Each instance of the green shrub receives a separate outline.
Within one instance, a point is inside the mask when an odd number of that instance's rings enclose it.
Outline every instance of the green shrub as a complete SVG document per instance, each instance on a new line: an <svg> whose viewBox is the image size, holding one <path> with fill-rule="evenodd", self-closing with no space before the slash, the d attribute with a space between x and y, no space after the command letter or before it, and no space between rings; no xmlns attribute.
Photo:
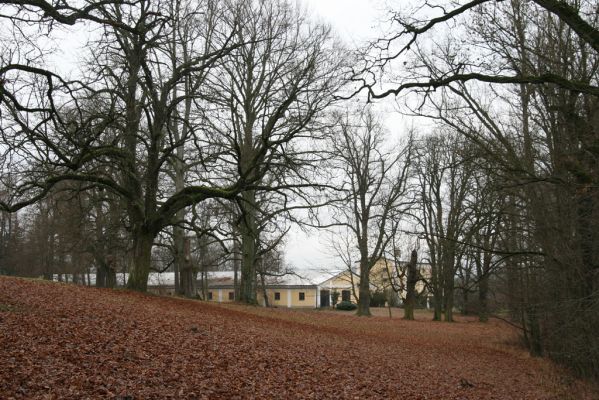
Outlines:
<svg viewBox="0 0 599 400"><path fill-rule="evenodd" d="M339 301L340 294L337 290L333 290L332 294L331 292L332 304L334 308Z"/></svg>
<svg viewBox="0 0 599 400"><path fill-rule="evenodd" d="M336 305L336 308L339 310L349 311L354 310L357 308L357 305L348 301L342 301Z"/></svg>

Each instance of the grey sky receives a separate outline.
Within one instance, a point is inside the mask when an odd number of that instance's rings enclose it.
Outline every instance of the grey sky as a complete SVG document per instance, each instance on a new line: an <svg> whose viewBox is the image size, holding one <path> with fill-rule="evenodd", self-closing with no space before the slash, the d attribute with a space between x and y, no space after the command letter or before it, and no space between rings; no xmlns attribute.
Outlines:
<svg viewBox="0 0 599 400"><path fill-rule="evenodd" d="M337 34L348 46L355 47L361 46L367 41L376 38L379 32L378 21L384 15L382 2L375 0L302 0L314 18L321 19L325 22L330 23ZM287 237L286 254L286 260L298 269L337 269L343 267L327 245L329 233L324 232L313 229L306 233L302 232L299 228L293 228ZM391 116L387 121L388 126L392 124L390 120L395 119ZM388 110L390 106L383 107Z"/></svg>
<svg viewBox="0 0 599 400"><path fill-rule="evenodd" d="M371 0L303 0L310 12L311 10L315 17L319 17L331 24L339 36L349 44L361 45L364 41L376 37L377 31L377 21L380 17L382 8L381 1Z"/></svg>

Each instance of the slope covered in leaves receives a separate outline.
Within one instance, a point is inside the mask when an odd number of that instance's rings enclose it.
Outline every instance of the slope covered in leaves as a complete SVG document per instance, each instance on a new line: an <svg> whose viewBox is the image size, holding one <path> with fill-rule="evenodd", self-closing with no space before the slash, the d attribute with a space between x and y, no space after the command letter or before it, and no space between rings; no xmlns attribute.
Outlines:
<svg viewBox="0 0 599 400"><path fill-rule="evenodd" d="M37 281L0 277L0 399L56 398L185 399L208 398L354 398L451 399L552 399L572 395L593 398L592 390L576 383L566 383L557 370L544 360L530 358L525 352L503 342L513 339L514 333L504 325L463 322L450 325L425 321L408 322L377 317L367 319L327 312L297 312L234 306L223 307L192 301Z"/></svg>

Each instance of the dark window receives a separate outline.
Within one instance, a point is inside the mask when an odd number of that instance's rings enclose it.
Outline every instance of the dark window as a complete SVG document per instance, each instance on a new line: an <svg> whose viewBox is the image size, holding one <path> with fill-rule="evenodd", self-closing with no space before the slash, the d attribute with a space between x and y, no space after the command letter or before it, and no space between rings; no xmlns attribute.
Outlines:
<svg viewBox="0 0 599 400"><path fill-rule="evenodd" d="M280 292L275 292L274 297L274 298L276 301L280 300Z"/></svg>
<svg viewBox="0 0 599 400"><path fill-rule="evenodd" d="M212 300L213 299L213 295L212 292L208 292L208 300Z"/></svg>
<svg viewBox="0 0 599 400"><path fill-rule="evenodd" d="M299 299L300 301L304 301L305 299L305 294L304 292L300 292L299 295Z"/></svg>
<svg viewBox="0 0 599 400"><path fill-rule="evenodd" d="M328 290L321 290L320 293L320 307L329 307L330 305L330 291Z"/></svg>
<svg viewBox="0 0 599 400"><path fill-rule="evenodd" d="M234 292L228 292L228 296L229 300L234 300L235 296L234 297Z"/></svg>
<svg viewBox="0 0 599 400"><path fill-rule="evenodd" d="M350 290L342 290L341 297L342 297L342 301L351 301L351 294Z"/></svg>

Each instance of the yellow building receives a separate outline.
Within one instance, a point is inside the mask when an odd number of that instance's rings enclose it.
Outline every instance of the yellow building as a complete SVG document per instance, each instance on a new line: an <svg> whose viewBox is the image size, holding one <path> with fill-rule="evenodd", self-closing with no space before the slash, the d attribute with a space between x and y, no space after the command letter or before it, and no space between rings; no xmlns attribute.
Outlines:
<svg viewBox="0 0 599 400"><path fill-rule="evenodd" d="M280 277L266 277L265 291L259 283L257 296L259 304L278 307L297 308L309 308L332 307L334 294L338 293L337 302L346 301L357 303L359 290L359 267L351 271L347 270L327 271L305 271ZM234 280L234 271L214 271L207 273L207 300L222 303L235 301ZM382 259L372 268L370 276L371 291L383 291L390 288L389 273L394 277L394 268L391 263ZM159 273L153 272L149 274L148 285L148 291L161 295L175 295L174 273L170 272ZM117 286L123 286L129 275L118 273L117 278ZM95 285L95 274L90 274L89 285ZM422 291L423 282L419 282L417 290ZM420 271L428 271L426 267L421 264ZM198 281L198 288L202 288L202 282Z"/></svg>
<svg viewBox="0 0 599 400"><path fill-rule="evenodd" d="M296 275L290 275L282 277L267 277L264 289L259 283L257 296L259 304L278 307L297 308L315 308L332 306L334 293L338 293L337 302L346 301L357 303L360 283L359 268L355 268L351 271L347 270L326 272L303 271ZM231 302L235 300L233 271L209 272L207 300L222 303ZM404 288L397 275L394 264L387 260L381 259L373 267L370 274L370 285L371 291L392 292L392 289ZM424 276L428 270L425 264L419 264L419 269ZM421 280L417 285L417 290L422 292L424 284ZM399 294L404 296L403 289Z"/></svg>
<svg viewBox="0 0 599 400"><path fill-rule="evenodd" d="M310 273L311 277L292 275L280 277L267 277L265 288L258 284L257 296L259 304L278 307L299 308L315 308L320 307L320 293L318 284L320 277ZM234 283L233 271L219 271L209 273L208 278L208 287L207 300L221 303L232 302L235 300Z"/></svg>

